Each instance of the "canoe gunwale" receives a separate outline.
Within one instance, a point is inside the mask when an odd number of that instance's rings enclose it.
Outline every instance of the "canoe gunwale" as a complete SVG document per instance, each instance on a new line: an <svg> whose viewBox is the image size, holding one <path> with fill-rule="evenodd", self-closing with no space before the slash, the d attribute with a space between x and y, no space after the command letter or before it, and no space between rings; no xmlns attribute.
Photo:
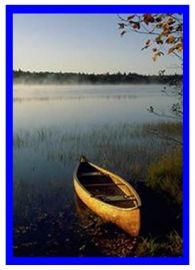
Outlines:
<svg viewBox="0 0 195 270"><path fill-rule="evenodd" d="M117 177L119 180L120 181L126 185L133 193L134 194L137 201L137 205L133 207L123 208L125 207L119 207L106 202L96 197L92 196L92 195L79 180L77 174L80 163L79 161L77 165L75 168L73 175L73 180L77 182L77 186L78 184L88 195L91 199L101 203L107 207L111 208L111 209L115 208L114 209L125 211L133 211L140 208L141 206L141 200L139 196L135 190L131 185L118 175L100 167L88 161L89 164L94 167L98 170L102 171L105 175L107 171L108 176L109 175ZM79 194L78 195L79 197Z"/></svg>

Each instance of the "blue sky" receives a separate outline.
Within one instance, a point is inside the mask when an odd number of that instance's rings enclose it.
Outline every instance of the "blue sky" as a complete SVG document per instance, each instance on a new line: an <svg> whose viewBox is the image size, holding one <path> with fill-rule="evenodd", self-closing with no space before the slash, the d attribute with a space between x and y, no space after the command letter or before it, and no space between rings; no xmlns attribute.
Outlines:
<svg viewBox="0 0 195 270"><path fill-rule="evenodd" d="M135 72L143 74L157 74L159 70L166 69L167 74L171 73L180 72L180 70L173 68L176 61L175 57L167 56L162 57L158 61L154 63L151 56L151 51L147 50L141 51L144 43L149 37L131 32L121 38L118 26L119 18L114 14L20 14L14 14L14 69L19 69L33 71L46 71L78 72L101 73L108 72L112 73L117 72Z"/></svg>

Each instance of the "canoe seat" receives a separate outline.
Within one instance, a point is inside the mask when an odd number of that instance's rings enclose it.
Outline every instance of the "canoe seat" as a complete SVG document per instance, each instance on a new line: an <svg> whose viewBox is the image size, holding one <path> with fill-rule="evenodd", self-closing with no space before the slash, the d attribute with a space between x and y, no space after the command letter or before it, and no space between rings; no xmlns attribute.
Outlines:
<svg viewBox="0 0 195 270"><path fill-rule="evenodd" d="M95 183L93 184L85 184L85 187L97 187L112 186L124 185L126 184L121 183L115 184L117 183Z"/></svg>
<svg viewBox="0 0 195 270"><path fill-rule="evenodd" d="M96 195L95 197L100 199L106 202L117 202L130 201L134 201L137 199L133 196L129 196L125 195L127 196L123 195L125 196L121 195L110 196L102 195Z"/></svg>
<svg viewBox="0 0 195 270"><path fill-rule="evenodd" d="M83 177L84 176L98 176L102 175L102 173L98 171L94 172L81 173L79 176Z"/></svg>

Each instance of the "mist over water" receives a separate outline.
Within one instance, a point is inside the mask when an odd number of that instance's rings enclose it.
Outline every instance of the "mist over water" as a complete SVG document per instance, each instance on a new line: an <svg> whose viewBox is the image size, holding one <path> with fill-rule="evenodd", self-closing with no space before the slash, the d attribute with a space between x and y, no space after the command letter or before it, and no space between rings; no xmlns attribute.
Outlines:
<svg viewBox="0 0 195 270"><path fill-rule="evenodd" d="M40 86L14 85L14 115L15 131L21 128L23 129L27 129L56 126L61 126L72 129L77 127L84 130L89 127L97 126L101 124L112 124L124 122L133 123L143 123L147 121L162 121L159 117L153 115L147 112L147 108L154 106L162 113L169 114L170 106L173 102L173 98L161 94L161 91L163 87L162 85L118 85L84 85L50 86Z"/></svg>

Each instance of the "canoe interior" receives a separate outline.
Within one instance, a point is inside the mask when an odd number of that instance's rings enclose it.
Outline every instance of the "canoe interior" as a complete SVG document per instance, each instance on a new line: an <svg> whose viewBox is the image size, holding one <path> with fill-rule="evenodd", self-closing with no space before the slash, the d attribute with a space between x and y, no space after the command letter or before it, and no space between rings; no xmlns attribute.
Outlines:
<svg viewBox="0 0 195 270"><path fill-rule="evenodd" d="M101 173L101 171L100 171L87 162L81 162L78 169L77 174L79 181L88 191L88 192L92 194L90 195L112 205L123 208L132 208L136 206L137 206L137 200L134 195L130 190L127 195L121 188L123 184L124 183L120 183L117 185L115 184L110 176L106 174Z"/></svg>

